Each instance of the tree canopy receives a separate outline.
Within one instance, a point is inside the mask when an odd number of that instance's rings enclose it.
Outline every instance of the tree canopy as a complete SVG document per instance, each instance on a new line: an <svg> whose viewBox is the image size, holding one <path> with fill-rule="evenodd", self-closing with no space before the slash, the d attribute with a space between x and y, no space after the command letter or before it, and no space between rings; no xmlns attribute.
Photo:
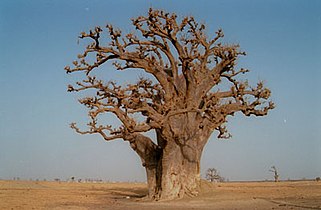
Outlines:
<svg viewBox="0 0 321 210"><path fill-rule="evenodd" d="M98 90L95 96L83 98L79 102L90 109L89 114L91 120L88 124L89 130L81 131L72 123L72 127L81 133L100 133L106 141L118 138L127 139L131 134L144 132L162 127L171 116L187 112L197 112L201 116L199 124L219 131L219 137L228 137L225 125L226 117L240 111L247 116L251 115L262 116L267 114L270 109L274 108L274 103L268 100L271 91L264 87L263 83L259 82L256 87L250 87L247 81L236 80L238 75L248 73L247 68L236 69L236 62L239 56L245 55L245 52L239 50L239 45L224 44L220 41L224 35L221 29L217 31L215 37L209 39L205 32L205 25L197 23L193 17L186 17L179 21L176 15L157 10L150 9L148 15L132 19L132 23L140 34L131 33L123 35L121 31L108 24L105 28L97 27L88 33L82 32L79 38L88 38L93 41L86 49L83 54L78 55L79 59L73 62L74 66L65 68L68 73L78 71L83 72L87 75L87 79L77 82L76 86L69 86L68 91L83 91L89 89ZM142 78L135 84L131 84L124 87L118 85L114 82L105 82L91 75L92 71L108 61L112 61L117 70L121 70L137 68L142 69L147 73L152 74L157 80L156 84L150 80ZM123 125L118 128L114 128L110 125L97 125L97 116L106 112L110 112L116 115L121 121ZM137 122L133 116L134 113L139 113L145 117L145 122ZM101 37L106 30L110 39L110 43L101 43ZM214 88L224 82L230 83L224 87ZM91 55L95 55L95 60L92 59Z"/></svg>

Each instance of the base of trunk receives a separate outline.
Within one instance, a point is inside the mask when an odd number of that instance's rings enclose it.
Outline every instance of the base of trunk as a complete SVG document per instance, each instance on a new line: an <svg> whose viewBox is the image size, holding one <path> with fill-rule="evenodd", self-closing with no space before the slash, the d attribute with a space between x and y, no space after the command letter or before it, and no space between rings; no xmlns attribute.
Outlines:
<svg viewBox="0 0 321 210"><path fill-rule="evenodd" d="M208 136L196 135L179 138L167 139L166 141L162 136L157 133L157 145L148 138L138 134L135 138L130 140L130 145L141 158L142 164L146 170L149 193L149 198L152 200L171 200L181 198L185 196L193 197L199 195L200 183L200 161L203 147Z"/></svg>
<svg viewBox="0 0 321 210"><path fill-rule="evenodd" d="M182 198L185 196L193 197L199 195L200 177L200 158L198 153L189 153L177 145L173 145L167 144L158 162L158 166L152 169L153 173L146 168L148 184L149 188L149 197L153 200L170 200Z"/></svg>
<svg viewBox="0 0 321 210"><path fill-rule="evenodd" d="M159 199L162 200L170 200L179 198L183 198L185 196L193 197L198 195L200 182L199 174L183 172L186 170L181 170L183 171L179 173L178 174L176 169L175 169L170 172L171 173L163 174L162 187L160 192L159 193Z"/></svg>

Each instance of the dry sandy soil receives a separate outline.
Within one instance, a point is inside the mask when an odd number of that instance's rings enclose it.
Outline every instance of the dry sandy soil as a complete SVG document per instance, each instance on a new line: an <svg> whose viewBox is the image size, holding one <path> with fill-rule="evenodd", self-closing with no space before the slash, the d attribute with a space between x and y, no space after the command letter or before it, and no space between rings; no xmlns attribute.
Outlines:
<svg viewBox="0 0 321 210"><path fill-rule="evenodd" d="M83 209L111 209L120 210L124 209L143 210L164 210L217 209L321 209L321 182L309 181L272 183L274 182L237 182L212 184L205 182L202 183L203 193L199 196L195 198L188 198L176 201L164 202L150 202L143 199L147 192L146 184L140 183L84 183L52 182L12 181L0 181L0 209L74 209L78 210Z"/></svg>

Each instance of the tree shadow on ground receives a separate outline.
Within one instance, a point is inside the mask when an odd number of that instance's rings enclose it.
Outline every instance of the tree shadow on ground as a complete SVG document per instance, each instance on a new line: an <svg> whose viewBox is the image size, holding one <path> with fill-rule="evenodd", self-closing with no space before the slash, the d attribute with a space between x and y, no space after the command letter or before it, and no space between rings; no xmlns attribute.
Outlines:
<svg viewBox="0 0 321 210"><path fill-rule="evenodd" d="M134 198L138 199L146 197L148 194L148 189L142 188L123 187L116 187L118 188L114 188L106 189L106 192L108 192L108 198L117 199L125 199Z"/></svg>

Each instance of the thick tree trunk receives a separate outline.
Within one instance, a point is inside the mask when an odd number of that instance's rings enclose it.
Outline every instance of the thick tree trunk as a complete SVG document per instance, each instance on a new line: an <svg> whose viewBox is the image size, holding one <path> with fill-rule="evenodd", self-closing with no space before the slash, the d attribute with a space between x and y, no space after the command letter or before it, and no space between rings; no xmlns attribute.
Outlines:
<svg viewBox="0 0 321 210"><path fill-rule="evenodd" d="M156 130L157 138L157 146L150 138L140 135L136 136L133 140L130 141L131 146L141 158L142 164L146 170L147 180L149 192L148 197L153 200L170 200L178 198L181 198L186 195L189 196L195 196L199 194L200 176L200 162L203 149L209 137L210 133L200 129L194 129L197 131L185 135L184 133L178 137L175 137L171 139L165 139L160 130Z"/></svg>
<svg viewBox="0 0 321 210"><path fill-rule="evenodd" d="M194 196L198 194L200 179L200 158L201 152L198 148L188 149L181 145L177 145L175 141L169 141L165 148L164 147L163 156L161 162L162 166L161 183L159 194L158 192L159 199L164 200L170 199L181 198L185 195Z"/></svg>
<svg viewBox="0 0 321 210"><path fill-rule="evenodd" d="M195 196L199 194L200 178L200 162L203 149L211 133L201 129L196 129L196 132L187 133L173 139L163 139L161 134L157 131L158 141L158 145L162 145L162 154L158 162L158 166L156 171L157 177L157 188L155 199L168 200L179 198L181 198L186 195L189 196Z"/></svg>
<svg viewBox="0 0 321 210"><path fill-rule="evenodd" d="M158 193L159 199L163 200L181 198L185 195L192 196L198 195L200 183L200 162L203 149L211 133L209 129L201 126L200 121L198 121L199 117L197 113L186 113L181 115L172 116L168 122L168 126L157 134L163 137L163 146L161 162L161 177L160 190Z"/></svg>

